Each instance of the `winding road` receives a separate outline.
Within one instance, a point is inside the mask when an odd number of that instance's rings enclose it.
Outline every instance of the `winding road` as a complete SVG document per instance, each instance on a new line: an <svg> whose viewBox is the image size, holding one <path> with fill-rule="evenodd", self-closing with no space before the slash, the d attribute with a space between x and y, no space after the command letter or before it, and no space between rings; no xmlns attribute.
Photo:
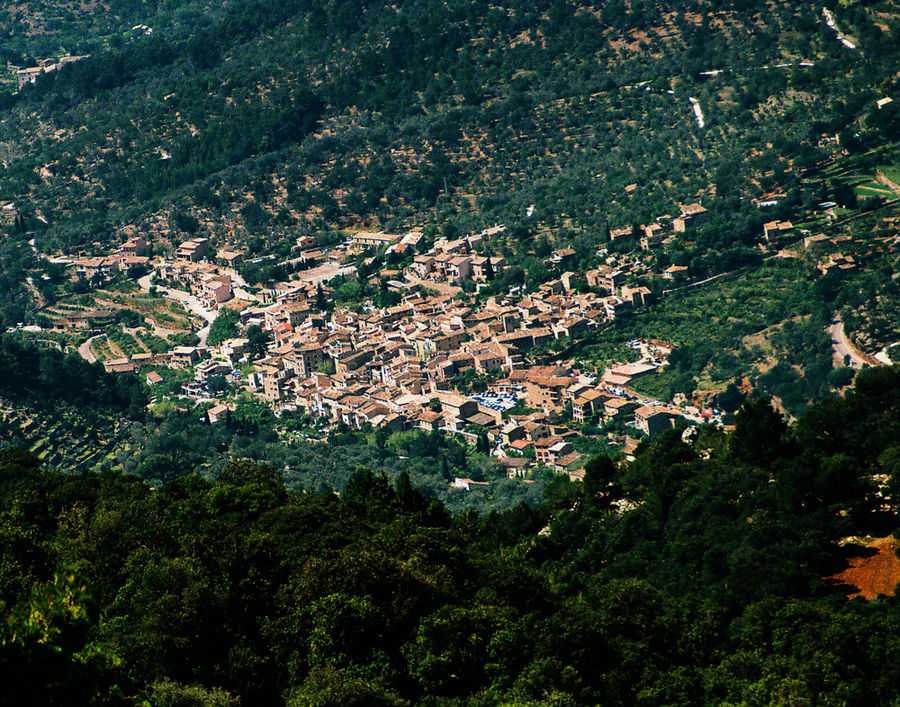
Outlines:
<svg viewBox="0 0 900 707"><path fill-rule="evenodd" d="M91 337L78 347L78 352L80 356L90 363L94 363L97 361L97 357L93 352L91 347L93 342L99 335Z"/></svg>
<svg viewBox="0 0 900 707"><path fill-rule="evenodd" d="M838 314L831 325L825 329L832 338L835 360L839 359L841 366L845 365L844 362L848 356L850 363L850 367L857 369L862 368L867 362L848 338L844 329L844 325Z"/></svg>

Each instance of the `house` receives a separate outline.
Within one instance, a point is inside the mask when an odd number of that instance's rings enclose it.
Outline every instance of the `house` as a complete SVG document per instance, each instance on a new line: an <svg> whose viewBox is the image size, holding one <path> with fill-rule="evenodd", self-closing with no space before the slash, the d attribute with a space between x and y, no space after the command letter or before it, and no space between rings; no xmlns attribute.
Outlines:
<svg viewBox="0 0 900 707"><path fill-rule="evenodd" d="M454 281L464 281L470 279L472 269L471 266L472 262L469 257L461 256L457 256L450 259L447 265L445 273L448 279Z"/></svg>
<svg viewBox="0 0 900 707"><path fill-rule="evenodd" d="M157 371L152 371L146 375L146 385L151 386L161 383L164 379Z"/></svg>
<svg viewBox="0 0 900 707"><path fill-rule="evenodd" d="M27 84L36 82L37 78L45 72L44 68L40 67L28 67L30 68L18 69L16 72L17 84L17 88L20 89Z"/></svg>
<svg viewBox="0 0 900 707"><path fill-rule="evenodd" d="M198 298L205 307L210 310L216 309L217 305L230 299L233 295L230 276L224 275L214 275L208 274L200 277L194 289Z"/></svg>
<svg viewBox="0 0 900 707"><path fill-rule="evenodd" d="M547 413L561 409L563 405L563 392L572 384L572 378L565 376L535 376L525 382L526 398L529 405L542 409Z"/></svg>
<svg viewBox="0 0 900 707"><path fill-rule="evenodd" d="M139 367L152 364L154 356L150 353L136 353L138 354L133 354L130 358L135 367Z"/></svg>
<svg viewBox="0 0 900 707"><path fill-rule="evenodd" d="M658 222L652 224L643 226L643 234L640 240L640 245L642 250L648 250L662 243L665 237L664 231L662 227Z"/></svg>
<svg viewBox="0 0 900 707"><path fill-rule="evenodd" d="M229 363L221 360L213 359L209 359L202 362L196 367L195 374L195 379L199 381L204 381L213 376L218 376L225 375L231 372L232 368Z"/></svg>
<svg viewBox="0 0 900 707"><path fill-rule="evenodd" d="M124 256L119 261L118 266L120 271L125 272L129 272L133 268L139 268L145 272L150 260L147 256Z"/></svg>
<svg viewBox="0 0 900 707"><path fill-rule="evenodd" d="M134 366L130 359L126 358L120 358L118 359L111 359L104 361L104 368L107 373L120 373L131 372L134 370Z"/></svg>
<svg viewBox="0 0 900 707"><path fill-rule="evenodd" d="M435 262L434 258L432 256L424 255L414 257L412 266L410 268L419 278L426 278L434 270Z"/></svg>
<svg viewBox="0 0 900 707"><path fill-rule="evenodd" d="M607 368L603 375L603 382L609 385L621 386L626 385L632 380L640 376L647 374L656 370L656 367L650 364L635 362L636 363L623 364Z"/></svg>
<svg viewBox="0 0 900 707"><path fill-rule="evenodd" d="M196 347L184 346L176 346L173 350L171 356L171 362L177 366L190 366L200 359L201 353L201 349Z"/></svg>
<svg viewBox="0 0 900 707"><path fill-rule="evenodd" d="M509 445L518 440L523 440L525 437L525 431L522 426L511 420L503 427L501 440L503 444Z"/></svg>
<svg viewBox="0 0 900 707"><path fill-rule="evenodd" d="M220 249L217 254L216 260L221 265L233 268L239 265L243 262L245 255L243 251L235 249Z"/></svg>
<svg viewBox="0 0 900 707"><path fill-rule="evenodd" d="M441 404L445 417L460 420L466 420L478 413L478 406L475 401L460 395L447 392L440 392L437 396Z"/></svg>
<svg viewBox="0 0 900 707"><path fill-rule="evenodd" d="M504 457L499 460L500 465L506 468L507 472L507 477L511 479L520 479L524 478L529 468L532 464L532 461L526 458L516 457Z"/></svg>
<svg viewBox="0 0 900 707"><path fill-rule="evenodd" d="M52 72L67 64L84 59L91 55L74 56L70 54L57 59L49 58L38 61L38 67L20 68L16 67L15 70L17 81L17 88L20 89L27 84L31 83L35 83L38 77L43 74Z"/></svg>
<svg viewBox="0 0 900 707"><path fill-rule="evenodd" d="M474 358L475 368L478 373L486 373L493 370L501 369L505 361L505 355L499 352L492 350L487 350L477 354Z"/></svg>
<svg viewBox="0 0 900 707"><path fill-rule="evenodd" d="M490 415L484 412L479 411L467 419L466 422L470 425L487 428L491 428L496 425L497 421L494 415Z"/></svg>
<svg viewBox="0 0 900 707"><path fill-rule="evenodd" d="M652 292L646 287L626 287L622 287L621 294L622 299L631 304L632 308L638 308L646 306L650 303L652 296Z"/></svg>
<svg viewBox="0 0 900 707"><path fill-rule="evenodd" d="M636 410L640 405L626 398L618 397L614 397L604 401L603 408L604 420L607 421L626 417Z"/></svg>
<svg viewBox="0 0 900 707"><path fill-rule="evenodd" d="M703 206L698 203L694 203L682 207L680 216L672 221L673 230L676 232L685 232L686 226L692 223L699 223L707 219L709 212Z"/></svg>
<svg viewBox="0 0 900 707"><path fill-rule="evenodd" d="M605 402L611 396L595 389L589 389L578 394L573 401L572 406L573 418L579 422L583 422L602 410Z"/></svg>
<svg viewBox="0 0 900 707"><path fill-rule="evenodd" d="M844 255L839 253L836 253L829 256L827 260L823 263L819 264L818 269L824 275L834 272L842 273L855 270L857 265L853 257Z"/></svg>
<svg viewBox="0 0 900 707"><path fill-rule="evenodd" d="M822 252L825 249L832 244L831 239L824 234L816 234L818 235L808 236L803 239L803 245L807 252L812 253Z"/></svg>
<svg viewBox="0 0 900 707"><path fill-rule="evenodd" d="M225 418L229 412L229 408L223 404L219 404L207 410L207 417L210 424L214 424Z"/></svg>
<svg viewBox="0 0 900 707"><path fill-rule="evenodd" d="M487 280L491 270L496 275L506 267L506 261L503 257L490 256L486 257L482 256L475 256L471 258L471 277L475 280L482 281Z"/></svg>
<svg viewBox="0 0 900 707"><path fill-rule="evenodd" d="M575 316L563 320L555 324L552 328L557 338L561 338L566 337L572 339L584 336L588 330L588 321L582 317Z"/></svg>
<svg viewBox="0 0 900 707"><path fill-rule="evenodd" d="M209 251L209 238L195 238L182 243L178 248L176 252L176 258L197 262L203 259Z"/></svg>
<svg viewBox="0 0 900 707"><path fill-rule="evenodd" d="M143 237L137 236L126 241L123 245L119 247L118 252L123 255L136 256L145 256L149 249L149 244Z"/></svg>
<svg viewBox="0 0 900 707"><path fill-rule="evenodd" d="M378 248L392 245L401 239L401 235L386 234L382 232L375 233L362 231L355 234L350 240L351 244L359 248L365 249L371 247Z"/></svg>
<svg viewBox="0 0 900 707"><path fill-rule="evenodd" d="M685 266L672 265L664 270L662 274L663 278L672 281L680 279L687 275L688 268Z"/></svg>
<svg viewBox="0 0 900 707"><path fill-rule="evenodd" d="M106 258L98 257L92 258L84 258L73 261L76 273L88 280L103 277L108 274L113 263Z"/></svg>
<svg viewBox="0 0 900 707"><path fill-rule="evenodd" d="M444 420L443 414L430 410L424 410L417 418L418 427L425 431L430 432L440 428Z"/></svg>
<svg viewBox="0 0 900 707"><path fill-rule="evenodd" d="M509 443L508 446L512 449L516 451L521 453L528 448L534 446L534 442L531 440L522 439L518 439Z"/></svg>
<svg viewBox="0 0 900 707"><path fill-rule="evenodd" d="M555 250L551 255L551 261L557 264L563 265L568 263L575 258L576 252L570 247Z"/></svg>
<svg viewBox="0 0 900 707"><path fill-rule="evenodd" d="M584 473L584 469L569 469L582 460L582 454L574 450L566 454L556 457L553 462L554 469L559 472L568 472L570 479L573 480L583 481Z"/></svg>
<svg viewBox="0 0 900 707"><path fill-rule="evenodd" d="M673 416L667 407L649 405L638 408L635 412L635 422L637 427L648 436L653 437L657 435L661 432L672 427Z"/></svg>
<svg viewBox="0 0 900 707"><path fill-rule="evenodd" d="M478 482L468 478L464 478L456 477L451 484L451 488L469 491L475 488L487 488L490 484L487 482Z"/></svg>
<svg viewBox="0 0 900 707"><path fill-rule="evenodd" d="M279 402L283 396L285 389L285 377L283 369L277 365L267 365L260 365L256 373L257 379L261 381L262 385L262 396L265 401L270 402Z"/></svg>
<svg viewBox="0 0 900 707"><path fill-rule="evenodd" d="M587 271L585 275L588 286L597 289L602 289L614 294L624 282L626 278L626 273L619 269L611 270L605 267L594 270Z"/></svg>
<svg viewBox="0 0 900 707"><path fill-rule="evenodd" d="M786 221L773 221L764 224L763 229L763 237L767 242L780 237L791 232L793 229L793 223Z"/></svg>
<svg viewBox="0 0 900 707"><path fill-rule="evenodd" d="M535 420L530 420L525 422L521 425L527 439L533 442L546 437L550 436L550 427L543 422Z"/></svg>
<svg viewBox="0 0 900 707"><path fill-rule="evenodd" d="M628 312L630 308L630 303L617 296L604 297L602 301L605 314L608 319L613 320Z"/></svg>
<svg viewBox="0 0 900 707"><path fill-rule="evenodd" d="M313 374L327 357L321 345L310 343L301 346L297 348L286 357L295 370L298 375L303 378L311 377Z"/></svg>
<svg viewBox="0 0 900 707"><path fill-rule="evenodd" d="M115 311L107 309L96 309L70 313L66 320L67 325L82 329L97 329L104 328L114 323L115 319Z"/></svg>
<svg viewBox="0 0 900 707"><path fill-rule="evenodd" d="M751 200L751 202L758 208L765 208L778 205L782 201L787 198L787 194L785 192L777 191L765 193Z"/></svg>
<svg viewBox="0 0 900 707"><path fill-rule="evenodd" d="M537 462L547 465L552 465L561 458L573 452L574 448L570 443L555 437L551 437L539 441L535 446L535 457Z"/></svg>
<svg viewBox="0 0 900 707"><path fill-rule="evenodd" d="M293 336L293 328L289 321L282 321L272 328L272 332L276 346L280 346L290 341Z"/></svg>

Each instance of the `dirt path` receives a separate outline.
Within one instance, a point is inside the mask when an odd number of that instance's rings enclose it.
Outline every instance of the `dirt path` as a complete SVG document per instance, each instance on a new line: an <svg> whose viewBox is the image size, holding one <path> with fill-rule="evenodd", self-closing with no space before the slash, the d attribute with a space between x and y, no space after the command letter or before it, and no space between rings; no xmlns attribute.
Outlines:
<svg viewBox="0 0 900 707"><path fill-rule="evenodd" d="M157 290L171 300L179 302L188 312L203 320L206 324L200 329L196 333L200 341L200 346L205 346L210 327L216 317L216 313L205 309L196 297L184 291L158 285ZM142 290L149 291L151 284L152 274L139 279L138 283Z"/></svg>
<svg viewBox="0 0 900 707"><path fill-rule="evenodd" d="M407 274L405 278L410 283L424 287L435 291L442 295L449 296L453 296L462 291L462 288L450 285L446 283L440 283L421 279L410 274Z"/></svg>
<svg viewBox="0 0 900 707"><path fill-rule="evenodd" d="M895 195L900 195L900 185L890 179L880 171L876 171L876 179L881 183L888 187Z"/></svg>

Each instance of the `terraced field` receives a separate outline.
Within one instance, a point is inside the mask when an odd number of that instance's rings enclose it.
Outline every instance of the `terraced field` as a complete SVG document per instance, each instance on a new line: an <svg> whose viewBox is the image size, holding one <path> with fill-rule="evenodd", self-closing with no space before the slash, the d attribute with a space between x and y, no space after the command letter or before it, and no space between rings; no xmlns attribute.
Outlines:
<svg viewBox="0 0 900 707"><path fill-rule="evenodd" d="M45 467L69 469L75 471L96 471L127 439L132 422L122 419L88 422L75 412L67 410L55 414L37 413L21 406L14 407L0 400L0 439L26 449L37 456Z"/></svg>

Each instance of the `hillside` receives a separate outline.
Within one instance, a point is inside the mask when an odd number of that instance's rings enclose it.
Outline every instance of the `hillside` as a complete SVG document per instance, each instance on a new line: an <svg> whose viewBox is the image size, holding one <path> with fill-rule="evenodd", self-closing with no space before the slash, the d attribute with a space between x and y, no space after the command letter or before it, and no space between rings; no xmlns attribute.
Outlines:
<svg viewBox="0 0 900 707"><path fill-rule="evenodd" d="M756 237L746 201L776 186L802 202L800 170L830 156L828 136L864 133L873 139L887 128L874 112L874 101L895 89L898 30L890 2L851 7L836 17L860 43L854 51L839 44L818 7L794 2L749 8L729 3L689 4L667 11L652 2L581 7L561 2L541 13L520 5L419 2L405 5L402 14L380 3L271 3L236 0L185 39L189 11L178 21L47 75L12 99L0 127L6 167L0 187L27 214L39 214L52 224L37 239L50 248L78 248L116 240L125 225L176 238L175 214L190 214L210 233L224 237L266 236L329 225L420 225L429 219L448 229L502 221L522 223L527 206L536 206L521 235L544 231L557 239L598 238L605 226L640 222L700 197L712 202L729 225L727 234L709 233L703 245L720 250L753 243ZM704 125L699 127L689 97L701 107Z"/></svg>
<svg viewBox="0 0 900 707"><path fill-rule="evenodd" d="M900 370L880 369L860 373L850 395L815 406L793 426L762 401L743 407L731 436L708 426L686 442L674 430L639 448L631 465L596 456L580 483L559 476L536 509L523 505L501 514L450 516L440 504L426 499L401 475L394 484L366 469L357 470L339 497L329 491L287 493L271 468L240 460L227 465L214 484L192 474L154 490L135 479L115 474L73 475L43 470L32 456L13 450L0 451L0 516L2 522L0 668L21 678L0 694L0 705L31 703L97 705L452 705L861 704L890 704L898 698L897 653L900 618L894 599L846 599L846 586L821 580L840 571L855 548L846 539L884 535L897 527Z"/></svg>

